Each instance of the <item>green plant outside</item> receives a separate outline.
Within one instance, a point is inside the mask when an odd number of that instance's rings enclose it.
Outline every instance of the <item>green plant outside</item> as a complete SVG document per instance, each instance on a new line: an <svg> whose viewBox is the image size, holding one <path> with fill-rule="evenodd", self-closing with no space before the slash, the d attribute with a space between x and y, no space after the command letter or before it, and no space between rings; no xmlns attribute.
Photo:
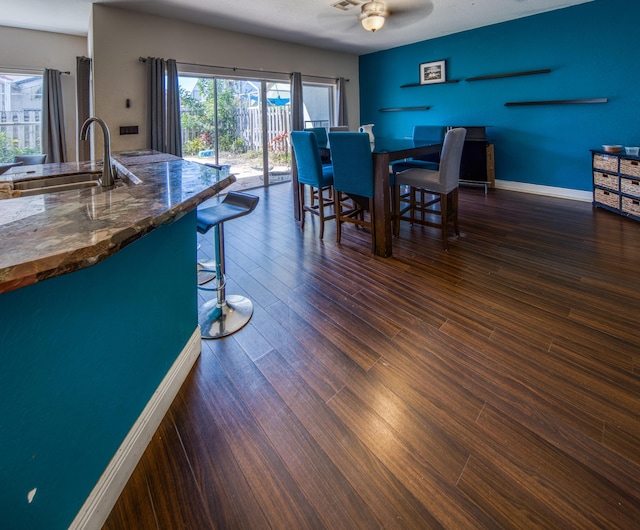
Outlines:
<svg viewBox="0 0 640 530"><path fill-rule="evenodd" d="M0 163L13 163L15 155L36 154L39 152L35 149L29 148L19 148L16 140L9 138L5 132L0 132Z"/></svg>

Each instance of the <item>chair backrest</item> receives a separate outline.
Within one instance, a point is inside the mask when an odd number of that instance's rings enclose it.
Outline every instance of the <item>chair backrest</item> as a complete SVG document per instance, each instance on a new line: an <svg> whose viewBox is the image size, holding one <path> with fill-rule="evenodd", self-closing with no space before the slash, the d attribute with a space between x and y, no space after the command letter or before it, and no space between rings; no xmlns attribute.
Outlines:
<svg viewBox="0 0 640 530"><path fill-rule="evenodd" d="M24 164L21 162L14 162L12 163L4 163L0 164L0 175L4 173L13 167L21 166Z"/></svg>
<svg viewBox="0 0 640 530"><path fill-rule="evenodd" d="M437 126L417 125L413 127L413 132L412 139L422 141L427 141L442 142L445 136L446 130L445 126Z"/></svg>
<svg viewBox="0 0 640 530"><path fill-rule="evenodd" d="M316 187L320 187L323 173L321 159L315 133L308 131L291 131L291 140L296 160L298 175L298 182L309 185Z"/></svg>
<svg viewBox="0 0 640 530"><path fill-rule="evenodd" d="M306 128L303 130L313 132L316 136L317 144L319 148L327 148L328 143L327 130L323 127L314 127L312 128Z"/></svg>
<svg viewBox="0 0 640 530"><path fill-rule="evenodd" d="M47 154L39 154L35 155L18 155L14 156L14 162L20 162L24 165L33 165L42 164L46 163Z"/></svg>
<svg viewBox="0 0 640 530"><path fill-rule="evenodd" d="M462 153L467 130L463 128L455 128L449 130L446 135L444 140L439 168L440 176L440 182L444 187L444 191L447 193L458 186Z"/></svg>
<svg viewBox="0 0 640 530"><path fill-rule="evenodd" d="M334 189L349 194L370 198L374 197L374 183L373 160L370 141L368 133L350 132L329 132L334 179Z"/></svg>

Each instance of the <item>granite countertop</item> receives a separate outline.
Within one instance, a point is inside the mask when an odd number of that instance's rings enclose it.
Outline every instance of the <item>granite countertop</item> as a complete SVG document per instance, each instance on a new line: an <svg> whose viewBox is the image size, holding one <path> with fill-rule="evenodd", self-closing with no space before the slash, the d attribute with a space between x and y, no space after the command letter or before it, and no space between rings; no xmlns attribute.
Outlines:
<svg viewBox="0 0 640 530"><path fill-rule="evenodd" d="M0 294L98 263L159 226L172 223L234 182L236 178L210 167L166 154L146 150L126 153L115 153L112 158L120 177L116 186L108 189L97 187L0 200ZM83 172L100 172L102 164L97 162L69 163L14 167L0 176L0 190L12 189L14 183L28 179Z"/></svg>

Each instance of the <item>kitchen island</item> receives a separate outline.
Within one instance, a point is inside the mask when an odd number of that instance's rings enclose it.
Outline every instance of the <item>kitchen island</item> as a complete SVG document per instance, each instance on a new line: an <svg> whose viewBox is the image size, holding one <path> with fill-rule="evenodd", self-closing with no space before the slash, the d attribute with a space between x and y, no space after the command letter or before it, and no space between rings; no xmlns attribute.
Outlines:
<svg viewBox="0 0 640 530"><path fill-rule="evenodd" d="M11 197L0 202L0 293L8 291L97 263L158 227L173 222L235 181L233 176L223 175L219 170L170 155L151 151L115 153L113 160L121 181L112 189L104 190L99 186L56 193L20 196L21 191L12 191L17 183L61 175L84 173L99 174L102 165L95 162L64 163L14 167L0 177L0 197Z"/></svg>
<svg viewBox="0 0 640 530"><path fill-rule="evenodd" d="M3 515L3 528L62 528L100 527L176 393L200 354L200 336L197 324L196 207L236 180L214 169L159 153L140 152L114 155L119 181L113 189L102 189L97 186L0 200L0 448L0 511ZM5 195L15 192L17 183L63 174L101 171L100 164L90 163L16 167L0 176Z"/></svg>

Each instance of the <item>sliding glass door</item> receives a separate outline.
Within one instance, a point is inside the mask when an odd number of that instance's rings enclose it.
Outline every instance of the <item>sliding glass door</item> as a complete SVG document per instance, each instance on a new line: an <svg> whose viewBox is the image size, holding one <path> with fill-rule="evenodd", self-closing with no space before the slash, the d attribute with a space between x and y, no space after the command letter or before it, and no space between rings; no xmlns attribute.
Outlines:
<svg viewBox="0 0 640 530"><path fill-rule="evenodd" d="M289 82L263 79L247 79L184 74L179 77L181 101L183 157L196 161L227 166L237 179L236 188L249 188L289 181L291 177L291 147L289 138L291 110ZM334 123L335 107L335 84L303 83L304 127L329 127Z"/></svg>
<svg viewBox="0 0 640 530"><path fill-rule="evenodd" d="M237 179L236 188L249 188L287 181L291 179L291 155L289 139L290 107L289 83L271 81L206 77L180 77L183 139L183 151L185 158L204 163L211 163L227 166Z"/></svg>

